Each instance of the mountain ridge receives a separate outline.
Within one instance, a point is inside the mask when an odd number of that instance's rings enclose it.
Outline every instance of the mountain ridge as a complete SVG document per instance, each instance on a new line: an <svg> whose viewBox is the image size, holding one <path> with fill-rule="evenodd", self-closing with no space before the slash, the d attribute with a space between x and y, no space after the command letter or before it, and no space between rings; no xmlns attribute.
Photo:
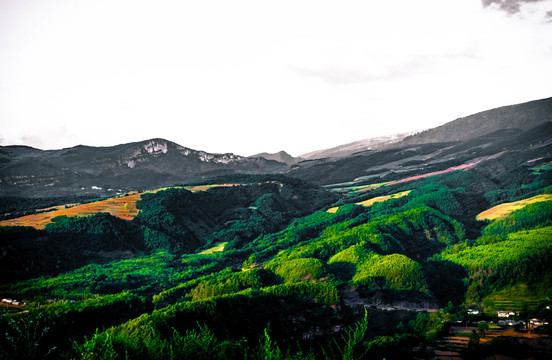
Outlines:
<svg viewBox="0 0 552 360"><path fill-rule="evenodd" d="M460 141L488 134L501 129L514 129L527 130L548 121L552 121L552 97L511 105L499 107L483 111L453 120L437 127L423 131L408 137L401 141L402 145L412 144Z"/></svg>
<svg viewBox="0 0 552 360"><path fill-rule="evenodd" d="M389 146L383 146L375 151L371 150L359 151L347 157L331 157L308 160L293 166L287 174L321 185L352 182L358 185L365 183L379 183L398 180L406 176L418 176L459 166L475 163L481 169L490 169L496 166L519 166L520 162L547 156L551 153L552 127L548 125L552 122L552 97L525 103L497 108L460 118L436 128L417 133ZM515 153L515 157L505 156L505 152Z"/></svg>
<svg viewBox="0 0 552 360"><path fill-rule="evenodd" d="M476 158L500 154L504 149L515 148L526 150L533 145L532 140L544 145L549 138L550 127L542 125L552 121L552 98L496 108L470 115L413 135L403 134L367 139L305 154L300 158L294 158L284 151L275 154L263 153L247 157L230 153L218 154L192 149L164 139L156 138L107 147L95 147L83 145L57 150L42 150L26 146L14 145L0 147L0 196L14 195L22 196L95 193L100 188L127 191L160 187L201 180L209 177L239 173L250 174L266 174L283 173L319 184L329 184L349 181L359 178L378 181L395 180L394 171L418 176L424 172L445 170L442 154L447 154L447 166L452 167L467 163ZM391 163L397 168L390 172L388 168ZM386 168L384 172L378 172L378 168Z"/></svg>
<svg viewBox="0 0 552 360"><path fill-rule="evenodd" d="M232 153L216 154L188 148L164 139L152 139L107 147L92 147L83 145L57 150L42 150L29 147L22 148L15 146L0 147L0 194L17 194L24 195L37 192L48 193L63 191L75 192L84 188L89 189L93 186L105 188L133 190L174 184L179 182L194 181L206 176L229 174L237 172L252 173L276 172L285 168L285 164L259 157L246 157Z"/></svg>

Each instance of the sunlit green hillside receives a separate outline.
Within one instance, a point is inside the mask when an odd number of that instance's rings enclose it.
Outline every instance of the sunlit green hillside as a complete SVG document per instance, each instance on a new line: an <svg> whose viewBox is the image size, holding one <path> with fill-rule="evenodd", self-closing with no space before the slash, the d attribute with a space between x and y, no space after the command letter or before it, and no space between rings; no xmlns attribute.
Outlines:
<svg viewBox="0 0 552 360"><path fill-rule="evenodd" d="M496 310L516 310L526 317L546 315L546 306L550 304L552 273L552 209L550 200L528 205L495 221L477 221L474 216L491 206L490 198L509 197L495 188L485 192L475 191L471 184L480 175L461 169L344 196L295 179L283 177L244 177L238 186L212 187L195 194L184 188L171 188L142 196L135 206L141 210L131 222L104 213L82 218L57 218L43 230L12 227L0 228L3 249L13 257L2 259L5 265L0 293L5 298L25 300L25 307L5 306L6 315L1 317L1 354L4 358L121 359L290 359L432 358L426 349L456 321L468 320L467 308L480 307L489 320L496 317ZM551 192L539 172L514 195L528 197Z"/></svg>

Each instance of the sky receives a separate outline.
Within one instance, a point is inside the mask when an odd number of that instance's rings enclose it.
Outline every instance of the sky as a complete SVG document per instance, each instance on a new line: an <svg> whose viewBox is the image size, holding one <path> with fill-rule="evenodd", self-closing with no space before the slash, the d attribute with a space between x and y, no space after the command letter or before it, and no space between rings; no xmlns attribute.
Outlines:
<svg viewBox="0 0 552 360"><path fill-rule="evenodd" d="M79 145L108 146L160 137L196 150L244 155L284 150L294 156L367 138L428 129L477 112L552 96L552 0L504 0L286 1L86 0L0 0L0 145L27 145L42 149L58 149Z"/></svg>

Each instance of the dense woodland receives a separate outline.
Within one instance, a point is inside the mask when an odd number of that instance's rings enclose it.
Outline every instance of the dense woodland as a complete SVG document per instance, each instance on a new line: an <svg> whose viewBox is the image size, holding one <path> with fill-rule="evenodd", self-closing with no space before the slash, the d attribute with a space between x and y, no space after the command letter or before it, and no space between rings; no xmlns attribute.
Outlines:
<svg viewBox="0 0 552 360"><path fill-rule="evenodd" d="M43 230L17 227L0 227L0 239L3 251L0 294L26 301L25 312L12 307L0 319L0 357L10 359L305 359L432 358L429 348L454 323L494 318L497 310L517 310L522 318L537 317L552 319L550 310L552 291L552 201L536 202L495 221L475 221L475 215L497 204L552 193L551 169L526 166L491 175L485 171L457 171L363 191L335 191L283 175L257 176L235 175L201 182L241 184L194 193L179 187L144 195L138 205L141 212L132 222L103 213L83 218L58 217ZM474 339L464 356L476 358L492 353L526 351L506 342L481 344ZM378 196L394 194L411 189L408 195L364 206L356 203ZM483 311L479 319L470 319L467 310L475 307ZM534 358L545 358L550 354L535 352ZM550 326L543 326L538 331L551 332Z"/></svg>

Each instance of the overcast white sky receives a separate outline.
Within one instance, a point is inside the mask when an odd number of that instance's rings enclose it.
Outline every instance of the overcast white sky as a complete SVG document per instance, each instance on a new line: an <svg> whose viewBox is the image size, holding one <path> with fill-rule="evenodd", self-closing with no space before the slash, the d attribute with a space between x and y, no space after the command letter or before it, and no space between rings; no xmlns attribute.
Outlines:
<svg viewBox="0 0 552 360"><path fill-rule="evenodd" d="M25 144L47 150L82 145L104 146L161 137L194 149L220 153L231 152L242 155L283 150L295 155L371 137L428 128L483 110L552 96L552 1L483 0L355 1L254 1L27 0L0 0L0 145Z"/></svg>

